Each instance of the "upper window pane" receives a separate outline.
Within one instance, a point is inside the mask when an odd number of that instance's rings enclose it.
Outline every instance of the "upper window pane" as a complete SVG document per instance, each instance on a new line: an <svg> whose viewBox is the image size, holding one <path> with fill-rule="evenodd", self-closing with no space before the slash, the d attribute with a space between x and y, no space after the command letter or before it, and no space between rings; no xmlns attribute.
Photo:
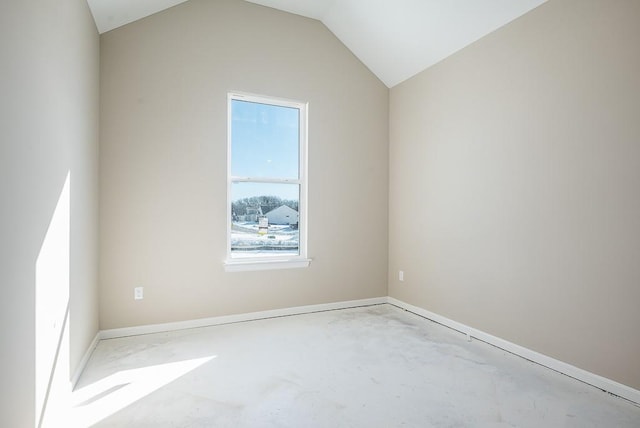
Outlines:
<svg viewBox="0 0 640 428"><path fill-rule="evenodd" d="M235 177L259 177L283 179L299 179L299 110L295 108L237 100L231 100L232 113L231 124L231 175Z"/></svg>

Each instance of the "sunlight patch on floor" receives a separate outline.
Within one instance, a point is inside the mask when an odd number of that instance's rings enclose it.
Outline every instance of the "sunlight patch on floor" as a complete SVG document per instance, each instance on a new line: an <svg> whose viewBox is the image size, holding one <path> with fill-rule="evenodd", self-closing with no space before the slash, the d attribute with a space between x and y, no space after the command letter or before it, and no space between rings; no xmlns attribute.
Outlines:
<svg viewBox="0 0 640 428"><path fill-rule="evenodd" d="M73 396L72 422L74 427L87 427L95 424L181 377L214 359L216 356L206 357L150 366L134 369L120 371L101 380L74 391Z"/></svg>

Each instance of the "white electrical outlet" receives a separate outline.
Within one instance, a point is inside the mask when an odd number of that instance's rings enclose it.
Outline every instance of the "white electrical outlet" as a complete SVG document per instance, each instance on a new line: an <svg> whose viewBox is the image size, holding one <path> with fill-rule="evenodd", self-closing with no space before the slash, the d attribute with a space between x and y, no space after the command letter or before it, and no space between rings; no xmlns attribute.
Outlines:
<svg viewBox="0 0 640 428"><path fill-rule="evenodd" d="M143 287L135 287L134 290L134 298L135 300L139 300L143 299Z"/></svg>
<svg viewBox="0 0 640 428"><path fill-rule="evenodd" d="M399 272L398 278L399 276L399 281L404 281L404 273L401 269Z"/></svg>

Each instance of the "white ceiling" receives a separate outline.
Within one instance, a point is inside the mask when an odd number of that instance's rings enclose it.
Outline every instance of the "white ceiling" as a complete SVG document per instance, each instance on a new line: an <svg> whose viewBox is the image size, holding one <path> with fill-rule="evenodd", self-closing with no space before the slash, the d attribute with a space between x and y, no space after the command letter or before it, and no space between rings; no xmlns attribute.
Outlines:
<svg viewBox="0 0 640 428"><path fill-rule="evenodd" d="M86 0L89 6L93 15L98 30L100 34L127 24L158 12L188 0Z"/></svg>
<svg viewBox="0 0 640 428"><path fill-rule="evenodd" d="M398 84L545 2L547 0L245 0L255 3L319 20L343 42L361 61L390 88ZM186 1L182 0L87 0L100 34Z"/></svg>

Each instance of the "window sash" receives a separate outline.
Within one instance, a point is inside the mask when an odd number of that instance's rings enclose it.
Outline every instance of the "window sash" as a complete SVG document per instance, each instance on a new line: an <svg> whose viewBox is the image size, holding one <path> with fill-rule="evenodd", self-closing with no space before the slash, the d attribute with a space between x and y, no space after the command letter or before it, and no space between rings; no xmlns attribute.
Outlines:
<svg viewBox="0 0 640 428"><path fill-rule="evenodd" d="M229 179L233 182L248 182L265 183L269 183L280 184L278 183L287 184L302 184L302 180L298 179L284 179L264 177L232 177Z"/></svg>

